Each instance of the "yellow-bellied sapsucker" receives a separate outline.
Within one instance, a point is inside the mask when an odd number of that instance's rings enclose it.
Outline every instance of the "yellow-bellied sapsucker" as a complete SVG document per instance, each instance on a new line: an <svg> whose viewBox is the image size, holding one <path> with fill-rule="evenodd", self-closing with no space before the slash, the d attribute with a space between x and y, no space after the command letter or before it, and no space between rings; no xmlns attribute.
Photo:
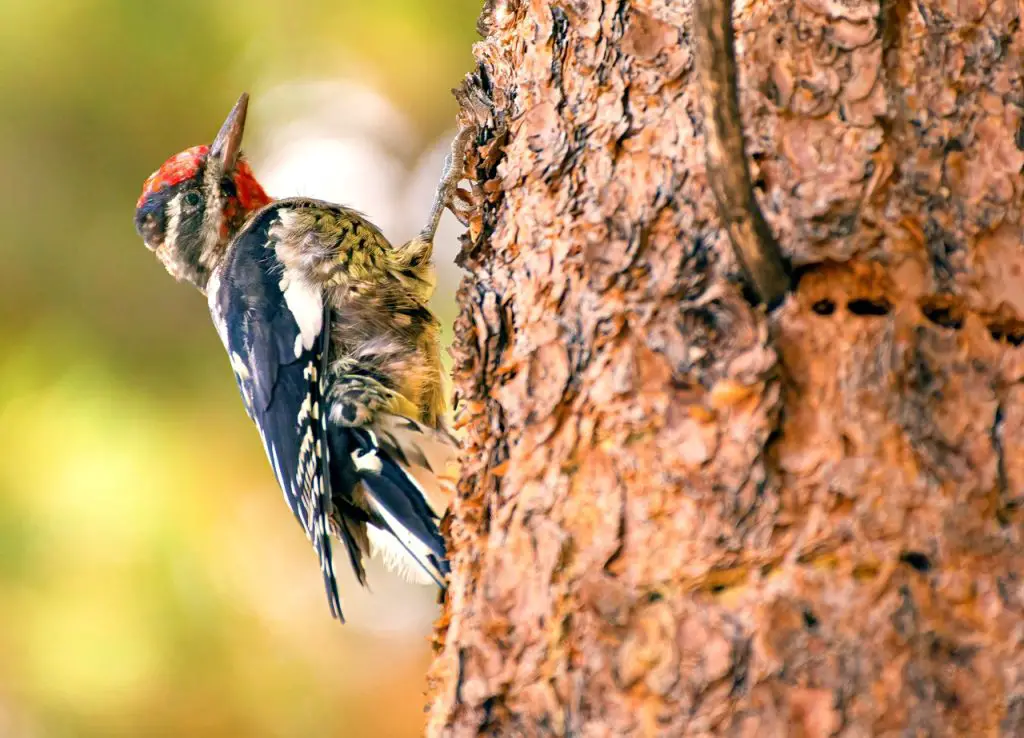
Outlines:
<svg viewBox="0 0 1024 738"><path fill-rule="evenodd" d="M258 428L285 499L317 551L332 614L343 620L331 554L331 535L343 543L358 580L365 585L364 556L380 550L391 567L412 561L405 573L443 586L448 565L438 523L449 500L456 444L446 427L438 321L425 305L433 289L432 242L437 225L461 175L465 132L455 139L427 226L410 242L396 249L361 214L339 205L306 198L269 199L240 152L248 100L243 93L211 146L193 147L171 158L146 181L135 214L136 230L172 275L206 293L213 320L227 351L246 409Z"/></svg>

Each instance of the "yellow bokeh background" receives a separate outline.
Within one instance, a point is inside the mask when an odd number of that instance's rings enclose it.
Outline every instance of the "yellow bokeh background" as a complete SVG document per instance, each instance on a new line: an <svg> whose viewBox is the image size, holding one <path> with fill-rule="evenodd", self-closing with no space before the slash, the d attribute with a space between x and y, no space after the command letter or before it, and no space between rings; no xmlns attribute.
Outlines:
<svg viewBox="0 0 1024 738"><path fill-rule="evenodd" d="M347 625L330 620L312 550L281 498L255 430L246 416L201 295L169 278L133 232L132 213L143 179L173 152L211 139L240 91L253 95L245 148L272 195L306 194L342 200L369 213L395 242L410 237L425 217L456 107L450 91L471 68L478 0L306 0L302 2L187 0L0 0L0 527L0 738L123 736L414 736L421 730L431 622L437 613L436 591L402 582L373 564L370 594L345 573L342 583ZM439 236L440 287L435 307L448 327L454 314L456 227L449 216Z"/></svg>

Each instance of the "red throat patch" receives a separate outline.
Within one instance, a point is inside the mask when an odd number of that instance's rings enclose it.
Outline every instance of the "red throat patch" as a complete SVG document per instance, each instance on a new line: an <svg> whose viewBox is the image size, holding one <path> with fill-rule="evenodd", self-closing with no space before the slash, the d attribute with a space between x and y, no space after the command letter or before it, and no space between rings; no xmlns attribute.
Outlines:
<svg viewBox="0 0 1024 738"><path fill-rule="evenodd" d="M143 186L143 190L136 207L140 207L149 196L163 188L173 186L195 175L209 150L209 145L200 145L185 150L167 160L160 168L147 178Z"/></svg>

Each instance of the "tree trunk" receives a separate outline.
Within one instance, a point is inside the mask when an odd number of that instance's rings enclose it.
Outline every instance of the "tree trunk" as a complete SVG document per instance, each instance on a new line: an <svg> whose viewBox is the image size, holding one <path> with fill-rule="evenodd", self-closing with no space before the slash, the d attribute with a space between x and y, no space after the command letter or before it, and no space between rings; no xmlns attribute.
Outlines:
<svg viewBox="0 0 1024 738"><path fill-rule="evenodd" d="M735 8L736 55L750 179L767 224L793 268L794 287L776 310L755 307L733 247L742 252L705 158L705 97L689 0L498 0L483 11L477 69L459 93L464 117L479 128L470 160L477 211L465 243L454 356L466 466L448 531L454 568L431 675L430 736L1024 736L1024 252L1020 240L1024 155L1021 8L1007 0L760 0Z"/></svg>

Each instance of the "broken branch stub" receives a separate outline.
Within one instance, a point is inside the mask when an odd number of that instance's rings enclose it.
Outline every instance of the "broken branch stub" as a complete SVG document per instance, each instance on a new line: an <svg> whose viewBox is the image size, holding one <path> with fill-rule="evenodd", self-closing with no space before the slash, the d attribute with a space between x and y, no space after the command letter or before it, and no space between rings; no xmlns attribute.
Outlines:
<svg viewBox="0 0 1024 738"><path fill-rule="evenodd" d="M694 29L696 48L695 66L700 80L700 99L705 121L705 139L708 180L717 202L717 212L722 225L727 231L737 257L756 293L769 310L779 305L790 288L790 279L780 249L769 228L753 195L744 145L744 137L739 109L733 34L731 0L698 0L695 4Z"/></svg>

